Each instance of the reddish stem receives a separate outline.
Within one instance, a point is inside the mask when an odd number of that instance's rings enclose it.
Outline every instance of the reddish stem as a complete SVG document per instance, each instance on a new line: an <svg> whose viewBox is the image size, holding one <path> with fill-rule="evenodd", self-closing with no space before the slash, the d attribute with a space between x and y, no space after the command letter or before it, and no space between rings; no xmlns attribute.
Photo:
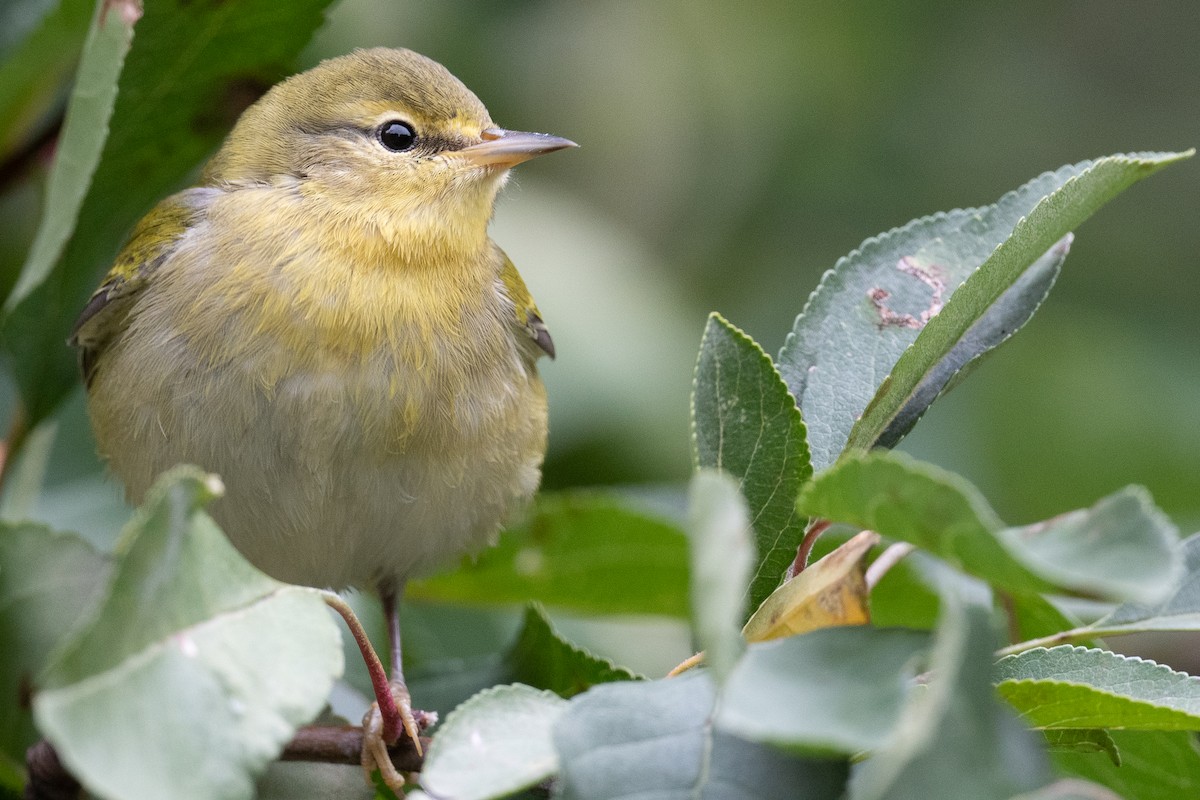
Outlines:
<svg viewBox="0 0 1200 800"><path fill-rule="evenodd" d="M796 558L788 572L788 578L794 577L805 569L816 541L823 532L829 528L832 524L829 520L817 519L811 522L798 549Z"/></svg>

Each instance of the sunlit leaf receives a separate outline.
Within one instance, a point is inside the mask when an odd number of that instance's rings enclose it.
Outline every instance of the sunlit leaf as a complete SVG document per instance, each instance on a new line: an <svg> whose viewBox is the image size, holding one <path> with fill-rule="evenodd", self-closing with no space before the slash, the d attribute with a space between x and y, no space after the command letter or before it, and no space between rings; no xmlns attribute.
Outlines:
<svg viewBox="0 0 1200 800"><path fill-rule="evenodd" d="M821 559L811 564L799 574L773 592L754 613L743 628L743 635L747 641L754 642L789 636L831 626L862 625L869 622L868 591L864 577L865 559L872 547L881 540L877 533L863 531Z"/></svg>

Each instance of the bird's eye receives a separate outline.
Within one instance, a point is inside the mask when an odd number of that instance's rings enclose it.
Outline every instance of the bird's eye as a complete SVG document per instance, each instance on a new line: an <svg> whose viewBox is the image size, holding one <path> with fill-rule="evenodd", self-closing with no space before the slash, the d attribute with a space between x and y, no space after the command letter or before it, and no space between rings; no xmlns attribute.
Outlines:
<svg viewBox="0 0 1200 800"><path fill-rule="evenodd" d="M394 152L401 152L411 149L416 141L416 133L410 125L402 121L392 120L382 124L378 130L378 139L384 147Z"/></svg>

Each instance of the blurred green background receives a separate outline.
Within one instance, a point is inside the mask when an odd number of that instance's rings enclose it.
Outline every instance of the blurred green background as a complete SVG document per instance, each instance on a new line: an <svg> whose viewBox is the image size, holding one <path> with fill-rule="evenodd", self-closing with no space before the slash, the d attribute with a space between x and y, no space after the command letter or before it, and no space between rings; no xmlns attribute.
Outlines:
<svg viewBox="0 0 1200 800"><path fill-rule="evenodd" d="M299 68L364 45L408 46L439 60L480 95L500 125L570 136L582 147L520 168L500 204L493 233L527 277L554 335L560 358L542 369L551 395L552 428L545 486L679 483L690 471L687 394L706 312L717 309L775 353L822 272L868 236L941 209L986 204L1044 170L1095 156L1132 150L1183 149L1200 143L1200 19L1194 0L1153 3L761 2L532 2L343 0L302 57ZM1174 168L1125 194L1080 230L1058 287L1027 329L929 413L904 448L975 480L1006 520L1019 524L1085 505L1127 483L1144 483L1186 533L1200 526L1200 330L1196 315L1200 162ZM65 527L95 531L97 502L117 495L100 475L77 394L62 414L46 492L35 512ZM45 164L4 186L0 202L0 270L10 282L21 264L39 212ZM60 79L77 56L64 46L31 108L44 113L62 99ZM36 131L41 117L31 111L26 131ZM37 12L43 0L14 0Z"/></svg>

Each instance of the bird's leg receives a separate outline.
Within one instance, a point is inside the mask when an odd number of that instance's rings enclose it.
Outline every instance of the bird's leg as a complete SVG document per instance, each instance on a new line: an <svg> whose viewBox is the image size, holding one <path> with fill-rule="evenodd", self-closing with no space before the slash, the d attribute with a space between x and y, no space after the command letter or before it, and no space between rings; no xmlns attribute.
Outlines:
<svg viewBox="0 0 1200 800"><path fill-rule="evenodd" d="M385 783L394 791L403 796L402 788L405 781L392 762L387 747L398 740L401 730L409 731L418 752L422 750L417 736L415 723L405 724L405 718L412 720L411 708L406 689L401 701L408 713L399 709L385 670L361 623L348 603L334 592L322 592L325 602L343 618L356 641L369 673L376 698L363 720L362 764L369 784L371 772L378 767Z"/></svg>
<svg viewBox="0 0 1200 800"><path fill-rule="evenodd" d="M398 586L389 583L380 586L380 595L383 607L390 645L390 693L393 699L392 706L395 710L396 717L390 721L393 726L402 726L413 742L419 755L422 749L419 738L419 728L412 710L410 695L403 674L399 612L399 600L403 592L403 582ZM381 712L384 716L385 732L388 728L387 711L381 707Z"/></svg>

